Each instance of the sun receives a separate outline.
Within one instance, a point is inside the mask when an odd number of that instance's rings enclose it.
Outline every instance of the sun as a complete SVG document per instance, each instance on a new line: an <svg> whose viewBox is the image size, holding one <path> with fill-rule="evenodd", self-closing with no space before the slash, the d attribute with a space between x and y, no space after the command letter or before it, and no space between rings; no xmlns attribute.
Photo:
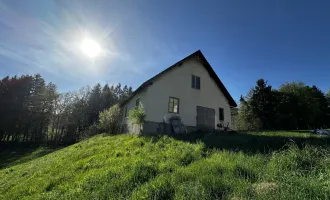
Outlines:
<svg viewBox="0 0 330 200"><path fill-rule="evenodd" d="M85 38L82 42L81 44L81 48L82 52L91 58L95 58L96 57L100 54L101 50L101 48L99 44L95 41L91 39L87 38Z"/></svg>

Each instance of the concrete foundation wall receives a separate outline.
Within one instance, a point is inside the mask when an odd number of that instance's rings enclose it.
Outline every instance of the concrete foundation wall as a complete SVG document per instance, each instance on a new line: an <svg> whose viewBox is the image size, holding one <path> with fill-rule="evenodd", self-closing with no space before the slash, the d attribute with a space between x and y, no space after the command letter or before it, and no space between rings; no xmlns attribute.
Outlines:
<svg viewBox="0 0 330 200"><path fill-rule="evenodd" d="M145 135L160 135L173 134L173 130L171 125L167 123L163 122L159 122L145 121L145 123L141 126L141 130L139 125L134 125L129 123L127 124L123 124L121 127L121 132L124 133L132 133L138 135L140 134ZM196 127L192 126L186 126L187 131L188 133L196 131Z"/></svg>
<svg viewBox="0 0 330 200"><path fill-rule="evenodd" d="M121 133L132 133L138 135L143 132L140 130L140 126L135 124L131 124L129 123L127 124L122 124L121 127Z"/></svg>
<svg viewBox="0 0 330 200"><path fill-rule="evenodd" d="M147 135L164 134L173 134L173 130L171 124L170 124L163 122L157 122L147 121L143 124L142 133L143 135ZM196 127L192 126L186 126L187 130L188 133L196 131Z"/></svg>

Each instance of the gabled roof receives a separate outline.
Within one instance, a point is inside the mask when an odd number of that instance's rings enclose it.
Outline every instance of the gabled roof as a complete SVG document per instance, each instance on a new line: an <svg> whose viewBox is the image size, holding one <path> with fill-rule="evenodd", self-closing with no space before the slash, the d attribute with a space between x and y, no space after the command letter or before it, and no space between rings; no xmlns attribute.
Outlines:
<svg viewBox="0 0 330 200"><path fill-rule="evenodd" d="M186 57L169 67L153 77L141 84L133 93L128 99L121 103L122 106L126 103L142 90L152 84L155 79L163 75L167 72L175 68L176 67L181 66L184 61L194 57L199 59L210 75L211 78L215 81L219 88L227 99L231 107L237 107L236 103L223 84L213 69L204 56L200 50L199 50Z"/></svg>

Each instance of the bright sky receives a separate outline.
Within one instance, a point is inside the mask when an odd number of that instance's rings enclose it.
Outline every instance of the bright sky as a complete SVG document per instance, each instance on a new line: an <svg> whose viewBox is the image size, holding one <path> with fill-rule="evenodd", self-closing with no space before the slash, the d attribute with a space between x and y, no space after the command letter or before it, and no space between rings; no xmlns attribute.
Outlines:
<svg viewBox="0 0 330 200"><path fill-rule="evenodd" d="M292 0L264 1L194 1L173 0L163 1L141 0L120 1L100 0L96 1L66 0L15 0L0 1L0 76L40 73L46 80L56 83L61 91L74 90L86 85L99 82L113 84L118 83L127 84L136 88L143 82L179 60L200 49L234 98L238 100L241 94L245 95L258 78L263 78L276 88L282 83L290 81L301 81L319 86L324 91L330 88L330 2L325 0L311 1ZM81 49L82 43L86 37L99 44L102 50L97 57L86 56Z"/></svg>

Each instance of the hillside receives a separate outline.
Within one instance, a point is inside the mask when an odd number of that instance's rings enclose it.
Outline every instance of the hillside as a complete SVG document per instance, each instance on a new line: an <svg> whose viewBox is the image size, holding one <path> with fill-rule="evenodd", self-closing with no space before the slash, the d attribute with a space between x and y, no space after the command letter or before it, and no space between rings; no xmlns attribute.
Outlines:
<svg viewBox="0 0 330 200"><path fill-rule="evenodd" d="M305 133L285 132L272 133L262 132L260 133L235 133L201 138L196 141L196 137L188 138L153 137L138 137L130 135L122 135L112 136L100 135L62 149L49 153L50 149L38 149L22 158L9 161L3 158L0 173L0 199L252 199L330 199L330 178L329 139L316 137ZM40 151L45 151L48 155L43 155Z"/></svg>

